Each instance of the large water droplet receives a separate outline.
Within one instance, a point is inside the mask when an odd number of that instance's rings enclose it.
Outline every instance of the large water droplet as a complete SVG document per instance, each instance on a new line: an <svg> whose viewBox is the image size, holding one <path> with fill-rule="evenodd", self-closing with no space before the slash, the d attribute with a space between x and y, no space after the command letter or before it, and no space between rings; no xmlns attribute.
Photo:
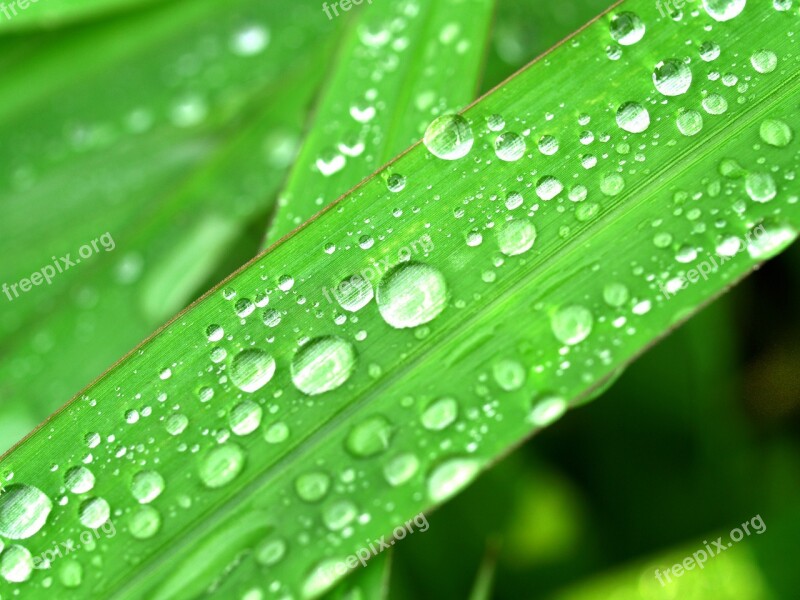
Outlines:
<svg viewBox="0 0 800 600"><path fill-rule="evenodd" d="M275 373L276 365L274 359L264 351L257 349L250 349L242 351L235 356L231 364L231 379L235 385L245 392L256 392L270 381Z"/></svg>
<svg viewBox="0 0 800 600"><path fill-rule="evenodd" d="M668 59L658 63L655 68L653 74L653 81L656 88L660 93L666 96L676 96L681 95L687 92L692 82L692 73L689 67L684 63L677 59Z"/></svg>
<svg viewBox="0 0 800 600"><path fill-rule="evenodd" d="M209 488L218 488L224 486L237 477L244 467L245 458L244 451L237 444L230 443L213 448L201 463L199 469L199 475L202 482Z"/></svg>
<svg viewBox="0 0 800 600"><path fill-rule="evenodd" d="M448 460L435 468L428 479L428 494L431 500L438 503L443 502L456 494L474 480L480 469L480 463L476 459L456 458Z"/></svg>
<svg viewBox="0 0 800 600"><path fill-rule="evenodd" d="M354 369L356 361L356 355L352 344L338 337L327 336L311 340L296 353L291 365L291 374L294 385L301 391L309 395L317 395L338 388L348 380Z"/></svg>
<svg viewBox="0 0 800 600"><path fill-rule="evenodd" d="M753 53L751 57L751 64L756 71L763 74L773 72L777 67L778 60L776 54L769 50L762 49Z"/></svg>
<svg viewBox="0 0 800 600"><path fill-rule="evenodd" d="M11 583L19 583L27 581L31 576L34 566L33 558L30 552L24 547L17 545L12 545L4 551L0 559L0 575L7 581Z"/></svg>
<svg viewBox="0 0 800 600"><path fill-rule="evenodd" d="M418 263L407 263L396 268L385 276L378 285L376 300L381 316L390 325L398 329L415 327L432 321L445 309L447 302L447 287L444 276L437 268Z"/></svg>
<svg viewBox="0 0 800 600"><path fill-rule="evenodd" d="M428 127L424 135L424 143L430 152L439 158L447 160L455 160L466 156L472 148L474 140L472 129L466 119L459 115L451 114L441 116L433 121Z"/></svg>
<svg viewBox="0 0 800 600"><path fill-rule="evenodd" d="M594 318L591 312L583 306L575 305L561 308L554 313L551 320L552 331L558 340L565 344L574 345L579 343L587 338L592 330Z"/></svg>
<svg viewBox="0 0 800 600"><path fill-rule="evenodd" d="M721 22L732 19L739 15L744 9L746 4L746 0L703 0L703 6L708 14L714 19Z"/></svg>
<svg viewBox="0 0 800 600"><path fill-rule="evenodd" d="M25 485L13 485L8 487L4 493L0 495L0 535L7 538L16 540L29 538L34 535L43 527L52 508L52 502L49 497L36 487Z"/></svg>

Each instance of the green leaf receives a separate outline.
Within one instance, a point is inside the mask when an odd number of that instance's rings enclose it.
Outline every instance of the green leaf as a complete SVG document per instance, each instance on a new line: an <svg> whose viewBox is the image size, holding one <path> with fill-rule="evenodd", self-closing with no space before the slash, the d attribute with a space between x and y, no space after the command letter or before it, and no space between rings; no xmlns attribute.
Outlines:
<svg viewBox="0 0 800 600"><path fill-rule="evenodd" d="M267 243L271 244L290 232L361 181L366 176L419 139L432 119L444 113L457 111L475 98L494 0L470 0L453 2L387 3L363 10L344 41L337 60L337 68L328 81L325 92L317 108L313 127L306 138L286 187L279 201L279 209L270 227ZM394 181L393 185L402 186L402 181Z"/></svg>
<svg viewBox="0 0 800 600"><path fill-rule="evenodd" d="M179 598L219 589L259 544L271 544L273 562L259 569L270 592L314 597L333 584L329 570L422 511L448 500L500 455L558 417L669 330L795 238L798 224L798 144L796 15L751 2L735 19L720 23L700 9L675 23L645 0L629 0L468 109L464 118L435 122L427 143L443 161L418 144L390 165L391 172L407 177L404 190L391 192L378 174L270 251L249 264L141 346L1 461L11 491L0 497L0 530L36 555L102 520L102 499L110 504L120 535L101 537L78 591L70 592L57 580L46 590L39 572L25 585L28 597L51 595ZM675 293L671 283L715 251L731 254L738 236L743 250ZM66 471L82 464L94 472L94 490L78 496L61 492ZM166 486L147 508L135 499L140 495L140 470L161 472ZM636 37L619 19L619 10L634 11L647 28L643 41L611 49L609 29L626 44ZM700 46L712 37L723 53L709 62L700 59ZM545 134L559 139L558 152L540 155L536 145ZM342 280L369 269L345 294L331 292ZM374 279L376 299L361 294ZM762 49L768 39L777 64ZM631 101L650 111L647 129L642 112ZM347 536L337 527L349 516Z"/></svg>

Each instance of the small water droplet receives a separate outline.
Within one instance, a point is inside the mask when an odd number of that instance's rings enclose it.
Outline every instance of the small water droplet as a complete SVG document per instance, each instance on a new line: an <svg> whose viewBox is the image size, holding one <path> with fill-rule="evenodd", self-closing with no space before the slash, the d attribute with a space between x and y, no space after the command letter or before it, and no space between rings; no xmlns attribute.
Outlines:
<svg viewBox="0 0 800 600"><path fill-rule="evenodd" d="M232 361L230 377L234 384L243 391L251 393L260 389L270 381L275 373L276 365L275 360L267 353L258 349L246 349L236 355Z"/></svg>
<svg viewBox="0 0 800 600"><path fill-rule="evenodd" d="M592 330L594 319L592 313L585 307L578 305L572 305L557 310L553 315L551 319L551 328L556 338L563 343L569 345L574 345L579 343L588 337Z"/></svg>
<svg viewBox="0 0 800 600"><path fill-rule="evenodd" d="M644 23L640 17L632 12L621 12L613 17L609 25L610 34L613 40L618 43L625 46L632 45L638 42L643 38L646 29Z"/></svg>
<svg viewBox="0 0 800 600"><path fill-rule="evenodd" d="M107 522L110 516L110 507L108 503L105 499L98 497L85 500L79 507L79 519L84 526L91 529L97 529Z"/></svg>
<svg viewBox="0 0 800 600"><path fill-rule="evenodd" d="M353 455L364 458L379 455L386 451L390 446L393 433L393 428L390 422L384 417L379 415L368 418L352 428L346 439L345 446Z"/></svg>
<svg viewBox="0 0 800 600"><path fill-rule="evenodd" d="M385 478L389 484L395 487L401 485L411 479L417 472L419 468L419 460L414 454L406 453L397 456L387 462L383 470Z"/></svg>
<svg viewBox="0 0 800 600"><path fill-rule="evenodd" d="M199 475L202 482L209 488L218 488L227 484L236 478L244 468L245 454L241 447L231 442L212 449L200 464Z"/></svg>
<svg viewBox="0 0 800 600"><path fill-rule="evenodd" d="M297 478L295 484L295 488L299 497L303 500L309 502L318 502L326 496L329 490L331 481L330 476L321 471L316 471L304 474Z"/></svg>
<svg viewBox="0 0 800 600"><path fill-rule="evenodd" d="M708 15L717 21L723 22L737 17L744 9L746 4L746 0L703 0L703 5Z"/></svg>
<svg viewBox="0 0 800 600"><path fill-rule="evenodd" d="M137 539L148 539L153 537L160 530L161 524L161 516L158 510L150 506L141 506L134 509L128 517L128 529L131 535Z"/></svg>
<svg viewBox="0 0 800 600"><path fill-rule="evenodd" d="M510 132L505 132L497 137L495 141L495 153L498 158L506 162L515 162L524 156L526 149L526 144L524 139L516 133Z"/></svg>
<svg viewBox="0 0 800 600"><path fill-rule="evenodd" d="M131 485L131 493L136 500L141 504L148 504L158 497L163 491L165 487L165 480L158 472L150 470L145 471L141 471L134 475Z"/></svg>
<svg viewBox="0 0 800 600"><path fill-rule="evenodd" d="M533 246L536 239L536 230L533 224L529 220L520 219L507 222L497 230L497 240L500 251L507 256L514 256L522 254L530 250Z"/></svg>
<svg viewBox="0 0 800 600"><path fill-rule="evenodd" d="M65 485L68 490L75 494L80 494L85 493L93 489L95 482L95 478L93 474L88 468L81 466L77 466L68 470L65 474Z"/></svg>
<svg viewBox="0 0 800 600"><path fill-rule="evenodd" d="M421 419L422 424L424 428L433 431L439 431L445 429L455 421L458 415L458 402L453 398L447 397L434 401L423 413Z"/></svg>
<svg viewBox="0 0 800 600"><path fill-rule="evenodd" d="M442 503L455 495L475 479L481 466L476 459L454 458L442 463L433 470L428 480L428 495L433 502Z"/></svg>

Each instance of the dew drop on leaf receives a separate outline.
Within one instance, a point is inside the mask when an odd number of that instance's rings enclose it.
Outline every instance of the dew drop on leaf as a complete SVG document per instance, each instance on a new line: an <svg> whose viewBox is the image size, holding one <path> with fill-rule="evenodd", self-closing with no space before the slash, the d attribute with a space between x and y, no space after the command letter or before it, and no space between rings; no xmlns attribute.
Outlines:
<svg viewBox="0 0 800 600"><path fill-rule="evenodd" d="M137 472L132 479L131 488L131 495L141 504L148 504L158 497L163 491L165 487L165 480L158 472L150 470Z"/></svg>
<svg viewBox="0 0 800 600"><path fill-rule="evenodd" d="M390 446L393 433L393 428L390 422L383 416L372 416L354 426L347 436L345 446L350 453L357 457L364 458L378 455L386 451Z"/></svg>
<svg viewBox="0 0 800 600"><path fill-rule="evenodd" d="M127 519L129 532L135 539L148 539L154 536L159 530L161 526L161 516L158 510L149 506L140 506L133 510Z"/></svg>
<svg viewBox="0 0 800 600"><path fill-rule="evenodd" d="M432 321L445 309L447 302L447 286L443 275L439 270L431 266L418 263L406 263L387 273L378 285L376 300L381 316L391 326L399 329L416 327Z"/></svg>
<svg viewBox="0 0 800 600"><path fill-rule="evenodd" d="M92 472L87 468L83 466L77 466L66 471L64 479L66 488L71 492L75 494L80 494L85 493L93 489L95 482L95 478Z"/></svg>
<svg viewBox="0 0 800 600"><path fill-rule="evenodd" d="M92 529L97 529L107 522L110 516L110 507L107 501L102 498L97 497L87 499L80 505L78 513L80 522L85 526Z"/></svg>
<svg viewBox="0 0 800 600"><path fill-rule="evenodd" d="M199 475L203 484L210 488L218 488L224 486L236 478L244 468L245 454L241 447L231 442L217 447L210 450L200 464Z"/></svg>
<svg viewBox="0 0 800 600"><path fill-rule="evenodd" d="M457 160L467 155L473 146L474 138L471 127L465 118L456 114L449 114L437 118L429 125L424 135L424 143L428 150L436 157L447 160Z"/></svg>
<svg viewBox="0 0 800 600"><path fill-rule="evenodd" d="M52 500L40 490L32 486L16 484L8 487L4 493L0 495L0 535L7 538L16 540L29 538L34 535L43 527L52 508Z"/></svg>
<svg viewBox="0 0 800 600"><path fill-rule="evenodd" d="M458 415L458 403L454 398L446 397L437 400L430 404L423 413L421 417L421 421L424 428L431 431L439 431L445 429L455 421Z"/></svg>
<svg viewBox="0 0 800 600"><path fill-rule="evenodd" d="M746 0L703 0L703 6L709 16L719 22L727 21L736 17L744 10L746 4Z"/></svg>
<svg viewBox="0 0 800 600"><path fill-rule="evenodd" d="M681 95L687 92L692 82L692 73L689 67L684 63L677 59L668 59L658 63L655 67L653 74L653 82L657 90L662 94L666 96L676 96Z"/></svg>
<svg viewBox="0 0 800 600"><path fill-rule="evenodd" d="M5 550L0 558L0 575L7 581L11 583L19 583L27 581L33 572L34 564L33 558L30 552L24 547L17 545L12 545Z"/></svg>
<svg viewBox="0 0 800 600"><path fill-rule="evenodd" d="M295 483L295 488L298 495L301 499L307 502L317 502L324 498L327 494L330 488L331 480L329 475L321 471L313 471L315 472L306 473L298 477Z"/></svg>
<svg viewBox="0 0 800 600"><path fill-rule="evenodd" d="M579 343L588 337L592 330L594 319L592 314L587 308L577 305L573 305L558 309L553 315L551 319L551 328L556 338L563 343L569 345L574 345Z"/></svg>
<svg viewBox="0 0 800 600"><path fill-rule="evenodd" d="M270 381L275 373L276 365L274 359L264 351L257 349L248 349L242 351L233 358L231 365L231 379L236 386L243 391L251 393L260 389Z"/></svg>
<svg viewBox="0 0 800 600"><path fill-rule="evenodd" d="M310 341L297 352L291 364L291 375L294 385L302 392L309 395L318 395L337 388L344 384L350 377L355 367L356 361L356 354L352 344L341 338L332 336L324 336Z"/></svg>
<svg viewBox="0 0 800 600"><path fill-rule="evenodd" d="M406 482L416 474L419 468L419 460L414 454L406 453L397 456L389 460L383 468L384 476L389 484L393 486L398 486Z"/></svg>
<svg viewBox="0 0 800 600"><path fill-rule="evenodd" d="M430 475L428 481L428 494L432 502L440 503L452 497L474 480L478 473L480 466L478 460L463 458L452 458L437 466Z"/></svg>

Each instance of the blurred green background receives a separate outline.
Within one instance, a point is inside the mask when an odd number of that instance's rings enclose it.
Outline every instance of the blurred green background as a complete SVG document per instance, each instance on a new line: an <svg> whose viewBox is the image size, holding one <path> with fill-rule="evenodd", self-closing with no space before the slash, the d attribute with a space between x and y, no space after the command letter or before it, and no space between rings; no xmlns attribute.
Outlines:
<svg viewBox="0 0 800 600"><path fill-rule="evenodd" d="M192 300L258 252L272 210L347 20L326 20L317 1L185 0L156 3L142 0L42 1L14 19L0 19L0 200L5 215L0 228L0 282L14 282L108 231L117 245L12 302L0 298L0 450L8 448ZM795 548L800 537L800 344L796 307L800 299L800 250L794 246L634 363L598 400L576 411L505 458L462 495L429 517L430 530L410 536L393 555L391 598L468 598L477 585L492 591L473 598L657 598L764 599L800 597ZM609 6L600 0L499 1L482 89L488 90ZM758 514L768 527L665 587L659 586L653 571L673 564Z"/></svg>

